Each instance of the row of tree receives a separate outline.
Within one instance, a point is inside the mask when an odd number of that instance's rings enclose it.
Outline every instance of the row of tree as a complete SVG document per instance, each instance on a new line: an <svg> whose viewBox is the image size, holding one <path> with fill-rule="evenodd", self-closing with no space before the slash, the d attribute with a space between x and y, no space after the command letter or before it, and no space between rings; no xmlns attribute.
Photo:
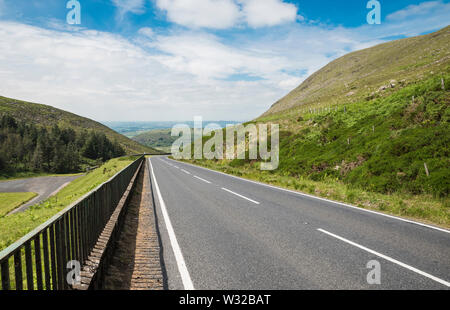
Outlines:
<svg viewBox="0 0 450 310"><path fill-rule="evenodd" d="M40 126L19 121L8 115L3 115L0 121L0 172L7 173L18 171L28 171L61 173L78 172L82 164L88 159L105 161L112 158L125 155L124 149L116 142L112 142L102 133L83 131L79 133L70 128L61 128L55 125L50 129Z"/></svg>

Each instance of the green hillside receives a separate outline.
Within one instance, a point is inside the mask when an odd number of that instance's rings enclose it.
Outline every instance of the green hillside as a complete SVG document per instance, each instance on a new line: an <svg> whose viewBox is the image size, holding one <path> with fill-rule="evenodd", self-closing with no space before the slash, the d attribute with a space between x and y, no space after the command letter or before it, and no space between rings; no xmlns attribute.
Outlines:
<svg viewBox="0 0 450 310"><path fill-rule="evenodd" d="M70 128L76 131L89 130L93 130L98 133L104 133L106 137L112 141L116 141L120 144L127 154L148 153L158 153L158 151L140 144L93 120L79 116L75 114L46 105L27 102L8 98L0 96L0 119L3 115L7 114L19 120L42 126L51 127L56 124L61 128Z"/></svg>
<svg viewBox="0 0 450 310"><path fill-rule="evenodd" d="M348 202L362 207L418 219L450 227L450 109L450 26L440 31L424 36L396 41L347 55L331 63L314 74L290 94L272 106L270 110L252 123L280 123L280 165L276 171L264 172L259 170L259 162L247 160L194 161L199 164L245 177L278 185L332 199Z"/></svg>
<svg viewBox="0 0 450 310"><path fill-rule="evenodd" d="M136 136L132 137L132 141L133 140L143 145L167 152L170 152L172 144L179 137L171 137L171 129L156 129L137 134Z"/></svg>
<svg viewBox="0 0 450 310"><path fill-rule="evenodd" d="M350 53L332 62L313 74L300 85L286 96L274 104L263 116L273 115L272 119L281 118L297 113L299 109L308 109L314 107L326 107L380 97L431 75L448 70L448 66L450 58L450 25L440 31L426 35L388 42L374 47Z"/></svg>

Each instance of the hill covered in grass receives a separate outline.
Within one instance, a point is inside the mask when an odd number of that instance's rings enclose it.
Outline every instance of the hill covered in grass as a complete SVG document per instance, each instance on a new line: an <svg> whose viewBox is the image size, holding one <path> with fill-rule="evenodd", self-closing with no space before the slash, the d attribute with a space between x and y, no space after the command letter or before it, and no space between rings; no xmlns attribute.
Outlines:
<svg viewBox="0 0 450 310"><path fill-rule="evenodd" d="M309 77L299 86L283 98L276 102L263 116L271 115L275 118L285 118L289 112L295 113L300 109L326 107L349 103L379 97L415 82L423 79L430 75L448 70L448 65L450 58L450 26L431 34L393 41L370 48L350 53L330 63Z"/></svg>
<svg viewBox="0 0 450 310"><path fill-rule="evenodd" d="M143 145L167 152L171 152L171 147L178 137L171 137L171 129L156 129L137 134L136 136L132 137L133 140Z"/></svg>
<svg viewBox="0 0 450 310"><path fill-rule="evenodd" d="M56 125L62 129L69 128L79 132L86 130L104 134L109 140L117 142L125 150L126 154L149 153L160 153L151 148L142 145L93 120L62 110L47 105L27 102L4 97L0 96L0 118L4 115L9 115L18 120L33 124L50 128Z"/></svg>

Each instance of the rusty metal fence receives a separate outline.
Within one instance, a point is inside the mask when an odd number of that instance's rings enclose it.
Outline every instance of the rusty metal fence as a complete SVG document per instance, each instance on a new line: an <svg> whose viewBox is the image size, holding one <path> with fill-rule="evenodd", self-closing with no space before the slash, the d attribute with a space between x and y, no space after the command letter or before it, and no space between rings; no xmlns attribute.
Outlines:
<svg viewBox="0 0 450 310"><path fill-rule="evenodd" d="M68 267L67 263L73 260L83 263L94 247L101 233L126 190L133 176L145 157L142 156L111 178L73 204L69 206L4 250L0 252L1 286L2 290L14 289L19 290L62 290L71 288L66 279Z"/></svg>

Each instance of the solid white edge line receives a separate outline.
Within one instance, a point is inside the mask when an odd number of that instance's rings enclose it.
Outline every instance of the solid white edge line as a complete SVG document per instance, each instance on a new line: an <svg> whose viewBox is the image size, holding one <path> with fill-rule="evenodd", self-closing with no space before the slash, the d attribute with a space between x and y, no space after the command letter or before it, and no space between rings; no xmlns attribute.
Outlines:
<svg viewBox="0 0 450 310"><path fill-rule="evenodd" d="M251 202L259 205L260 203L256 201L251 199L239 194L232 191L228 189L222 187L222 190L224 190L239 197L247 200Z"/></svg>
<svg viewBox="0 0 450 310"><path fill-rule="evenodd" d="M211 184L211 182L202 178L195 175L194 174L194 178L196 178L206 183Z"/></svg>
<svg viewBox="0 0 450 310"><path fill-rule="evenodd" d="M178 242L170 219L168 214L167 209L161 194L152 165L150 158L149 162L154 183L160 205L164 220L168 233L170 241L175 257L180 275L182 279L183 285L185 290L195 290L188 270Z"/></svg>
<svg viewBox="0 0 450 310"><path fill-rule="evenodd" d="M297 195L311 198L319 200L324 201L358 210L397 220L412 224L413 224L447 233L450 233L450 230L422 223L392 215L382 213L375 211L362 208L354 206L344 203L315 196L283 188L276 186L263 183L243 178L206 168L188 163L181 162L181 163L195 167L205 170L210 171L227 176L241 180L260 185L283 191L292 193ZM175 160L169 159L170 160L176 162Z"/></svg>
<svg viewBox="0 0 450 310"><path fill-rule="evenodd" d="M400 266L432 280L448 287L450 287L450 282L443 280L425 272L406 264L392 258L380 253L358 244L349 240L327 231L319 228L317 230L323 233L340 240L361 249L377 256Z"/></svg>

